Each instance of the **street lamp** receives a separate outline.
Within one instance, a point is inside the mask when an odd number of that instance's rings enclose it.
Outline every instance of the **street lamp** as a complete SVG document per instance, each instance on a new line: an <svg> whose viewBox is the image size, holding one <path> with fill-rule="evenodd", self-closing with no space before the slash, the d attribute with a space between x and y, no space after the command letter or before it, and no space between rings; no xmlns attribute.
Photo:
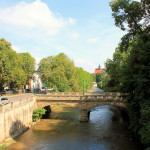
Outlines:
<svg viewBox="0 0 150 150"><path fill-rule="evenodd" d="M48 92L48 78L47 80L47 94Z"/></svg>
<svg viewBox="0 0 150 150"><path fill-rule="evenodd" d="M83 80L83 95L85 95L84 92L84 81L86 80Z"/></svg>
<svg viewBox="0 0 150 150"><path fill-rule="evenodd" d="M86 93L87 91L87 81L89 80L86 80Z"/></svg>

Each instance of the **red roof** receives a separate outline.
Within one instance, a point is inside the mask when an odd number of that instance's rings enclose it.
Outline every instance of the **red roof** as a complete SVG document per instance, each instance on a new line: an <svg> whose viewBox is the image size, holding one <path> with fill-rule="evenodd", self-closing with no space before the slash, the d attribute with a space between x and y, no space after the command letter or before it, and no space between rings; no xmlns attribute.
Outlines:
<svg viewBox="0 0 150 150"><path fill-rule="evenodd" d="M95 70L94 74L101 73L103 72L103 68L99 68L101 69L95 69Z"/></svg>

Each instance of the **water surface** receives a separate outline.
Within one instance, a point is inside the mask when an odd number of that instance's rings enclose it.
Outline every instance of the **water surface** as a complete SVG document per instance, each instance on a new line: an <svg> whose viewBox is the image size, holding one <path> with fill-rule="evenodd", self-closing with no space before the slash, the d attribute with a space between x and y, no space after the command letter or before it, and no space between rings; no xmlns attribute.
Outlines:
<svg viewBox="0 0 150 150"><path fill-rule="evenodd" d="M131 139L131 136L128 130L128 122L123 120L122 118L116 121L112 121L113 112L110 109L111 106L104 106L96 107L95 109L91 110L89 122L81 123L78 121L79 117L79 113L76 109L65 106L63 107L59 107L52 112L51 117L52 119L43 119L39 122L33 127L16 139L16 143L9 146L7 150L141 150L135 141ZM67 119L68 113L72 114Z"/></svg>

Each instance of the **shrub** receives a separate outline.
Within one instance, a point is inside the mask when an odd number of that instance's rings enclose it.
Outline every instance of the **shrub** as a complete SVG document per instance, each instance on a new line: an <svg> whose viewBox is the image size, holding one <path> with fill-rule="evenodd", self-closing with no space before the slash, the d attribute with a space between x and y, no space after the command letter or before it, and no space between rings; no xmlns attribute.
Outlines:
<svg viewBox="0 0 150 150"><path fill-rule="evenodd" d="M33 116L32 117L34 122L36 122L38 120L42 118L42 116L46 113L46 109L42 108L38 108L33 111Z"/></svg>
<svg viewBox="0 0 150 150"><path fill-rule="evenodd" d="M6 149L8 147L6 146L8 145L4 144L0 146L0 150Z"/></svg>

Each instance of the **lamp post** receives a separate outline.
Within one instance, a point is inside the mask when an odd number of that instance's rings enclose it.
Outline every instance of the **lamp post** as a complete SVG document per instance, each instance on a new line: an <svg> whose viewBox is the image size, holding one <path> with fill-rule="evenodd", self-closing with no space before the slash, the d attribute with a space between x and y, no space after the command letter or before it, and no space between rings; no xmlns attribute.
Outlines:
<svg viewBox="0 0 150 150"><path fill-rule="evenodd" d="M85 95L84 92L84 81L86 80L83 80L83 95Z"/></svg>
<svg viewBox="0 0 150 150"><path fill-rule="evenodd" d="M87 91L87 81L89 80L86 80L86 93Z"/></svg>
<svg viewBox="0 0 150 150"><path fill-rule="evenodd" d="M48 78L47 80L47 94L48 92Z"/></svg>

